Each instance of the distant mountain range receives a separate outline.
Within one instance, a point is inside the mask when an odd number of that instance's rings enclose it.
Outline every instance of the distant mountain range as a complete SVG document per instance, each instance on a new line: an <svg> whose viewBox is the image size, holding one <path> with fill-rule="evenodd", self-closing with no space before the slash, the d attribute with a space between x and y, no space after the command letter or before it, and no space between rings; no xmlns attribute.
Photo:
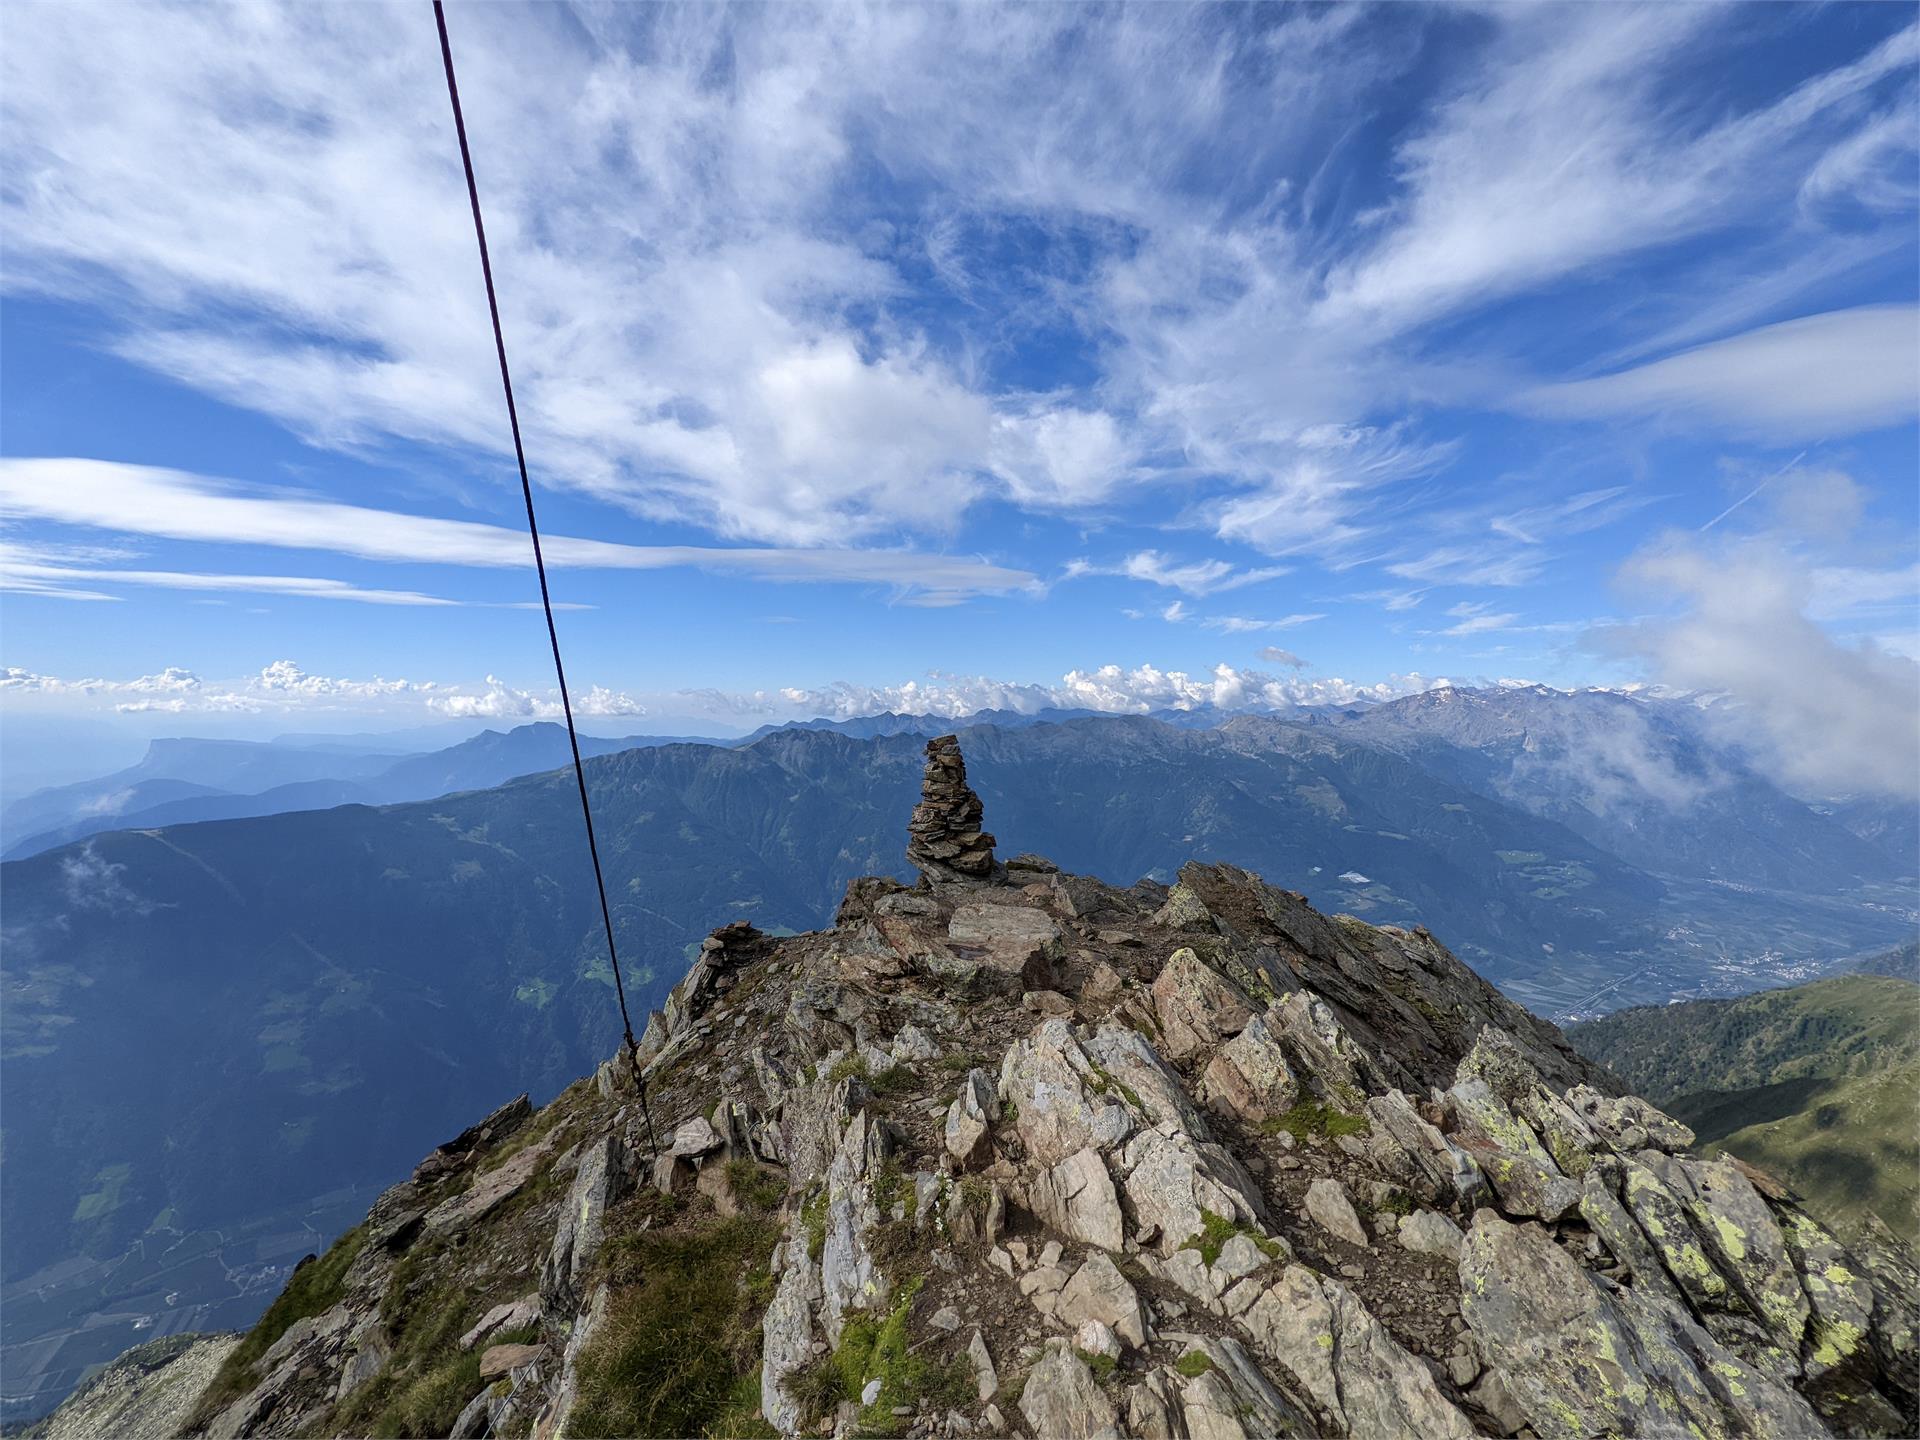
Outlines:
<svg viewBox="0 0 1920 1440"><path fill-rule="evenodd" d="M231 1277L324 1231L471 1113L477 1095L548 1094L612 1050L617 1032L590 874L559 726L528 726L415 757L333 752L346 774L316 757L158 747L149 764L70 791L62 803L97 803L135 785L203 786L142 808L338 799L337 785L408 800L176 824L125 820L0 867L5 902L0 1023L9 1345L22 1329L111 1352L144 1336L113 1329L164 1294L237 1305ZM1884 949L1912 934L1914 895L1897 858L1779 788L1650 702L1543 691L1457 691L1356 711L1232 717L1007 717L958 728L1002 855L1036 849L1070 869L1126 884L1191 859L1231 861L1375 924L1432 926L1460 956L1533 1010L1558 1017L1789 982ZM923 737L955 722L884 716L779 728L747 742L593 741L587 768L619 939L639 1013L662 998L704 933L737 917L772 931L820 926L850 878L903 872L901 820L918 792ZM227 1309L170 1326L243 1323Z"/></svg>
<svg viewBox="0 0 1920 1440"><path fill-rule="evenodd" d="M1920 987L1911 979L1864 972L1744 997L1631 1009L1567 1029L1568 1041L1695 1129L1703 1148L1726 1150L1777 1175L1811 1199L1821 1214L1857 1222L1871 1211L1911 1243L1920 1242L1920 1132L1916 1132L1916 1097L1920 1095ZM1885 959L1888 968L1912 965L1912 946Z"/></svg>
<svg viewBox="0 0 1920 1440"><path fill-rule="evenodd" d="M568 764L570 753L564 726L542 721L503 732L489 731L435 752L397 755L338 742L299 744L189 739L155 739L140 764L100 779L34 792L9 807L5 815L6 859L20 859L109 830L148 829L207 820L236 819L353 804L391 804L501 784L508 779ZM689 740L694 737L638 735L615 739L581 735L583 756Z"/></svg>

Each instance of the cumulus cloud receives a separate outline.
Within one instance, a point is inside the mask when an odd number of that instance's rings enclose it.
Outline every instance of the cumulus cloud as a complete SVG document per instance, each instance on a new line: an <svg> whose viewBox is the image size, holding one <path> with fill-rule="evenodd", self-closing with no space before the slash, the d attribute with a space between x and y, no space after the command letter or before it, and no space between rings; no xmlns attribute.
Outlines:
<svg viewBox="0 0 1920 1440"><path fill-rule="evenodd" d="M1143 665L1128 667L1112 664L1068 671L1055 684L1017 684L976 676L938 676L891 686L864 686L842 683L815 689L792 688L778 692L779 701L796 712L844 719L885 712L962 716L986 709L1005 709L1028 715L1044 709L1081 709L1114 714L1139 714L1168 709L1277 710L1303 705L1381 701L1428 688L1435 683L1417 675L1396 676L1368 685L1333 677L1309 681L1238 668L1223 662L1202 674ZM1282 651L1275 662L1297 669L1304 663Z"/></svg>
<svg viewBox="0 0 1920 1440"><path fill-rule="evenodd" d="M1270 664L1280 665L1297 670L1307 668L1308 662L1293 652L1279 647L1265 646L1258 653L1258 658Z"/></svg>
<svg viewBox="0 0 1920 1440"><path fill-rule="evenodd" d="M452 718L475 719L560 719L564 714L557 687L541 691L516 688L489 674L480 693L459 693L431 696L426 703L436 712ZM576 718L635 717L649 713L646 706L627 694L596 685L585 692L573 695L573 710Z"/></svg>

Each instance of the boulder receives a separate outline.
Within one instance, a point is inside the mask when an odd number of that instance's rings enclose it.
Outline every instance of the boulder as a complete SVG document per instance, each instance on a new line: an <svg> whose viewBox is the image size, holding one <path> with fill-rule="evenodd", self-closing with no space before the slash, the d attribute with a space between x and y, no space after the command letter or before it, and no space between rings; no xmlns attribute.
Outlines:
<svg viewBox="0 0 1920 1440"><path fill-rule="evenodd" d="M821 1320L831 1343L837 1346L848 1311L883 1309L891 1289L887 1278L871 1252L867 1239L881 1217L872 1192L872 1178L879 1173L893 1147L886 1126L863 1110L850 1119L826 1176L826 1222L820 1261L823 1298Z"/></svg>
<svg viewBox="0 0 1920 1440"><path fill-rule="evenodd" d="M533 1292L511 1301L503 1302L490 1308L477 1323L460 1337L458 1344L462 1350L470 1350L480 1340L497 1331L518 1329L538 1321L541 1314L541 1301L538 1292Z"/></svg>
<svg viewBox="0 0 1920 1440"><path fill-rule="evenodd" d="M1645 1162L1689 1208L1697 1231L1703 1236L1718 1268L1732 1280L1744 1301L1771 1334L1776 1346L1791 1354L1790 1371L1797 1375L1801 1344L1811 1312L1809 1300L1772 1211L1747 1178L1728 1158L1681 1158L1647 1152Z"/></svg>
<svg viewBox="0 0 1920 1440"><path fill-rule="evenodd" d="M1031 992L1050 988L1062 937L1058 923L1044 911L1018 904L971 903L958 906L947 924L947 947L978 963L984 969L1004 977L1005 986Z"/></svg>
<svg viewBox="0 0 1920 1440"><path fill-rule="evenodd" d="M1106 1099L1118 1098L1140 1119L1149 1125L1172 1124L1204 1141L1212 1137L1181 1080L1142 1034L1126 1025L1106 1020L1083 1044L1094 1071L1088 1082Z"/></svg>
<svg viewBox="0 0 1920 1440"><path fill-rule="evenodd" d="M692 1159L702 1157L722 1147L723 1139L706 1117L697 1116L679 1125L667 1152L676 1157Z"/></svg>
<svg viewBox="0 0 1920 1440"><path fill-rule="evenodd" d="M1115 1185L1099 1152L1089 1147L1081 1150L1042 1172L1029 1186L1029 1207L1040 1220L1071 1238L1118 1252L1124 1244L1123 1218Z"/></svg>
<svg viewBox="0 0 1920 1440"><path fill-rule="evenodd" d="M1615 1149L1624 1153L1650 1147L1669 1152L1684 1151L1694 1145L1694 1132L1641 1098L1634 1096L1608 1097L1589 1085L1572 1086L1565 1094L1566 1103L1593 1131Z"/></svg>
<svg viewBox="0 0 1920 1440"><path fill-rule="evenodd" d="M1169 891L1165 901L1152 917L1152 923L1172 930L1213 932L1216 928L1213 916L1197 893L1183 882L1177 882Z"/></svg>
<svg viewBox="0 0 1920 1440"><path fill-rule="evenodd" d="M1418 1436L1425 1440L1469 1440L1475 1433L1464 1415L1443 1396L1426 1366L1398 1344L1345 1286L1293 1263L1242 1317L1242 1324L1261 1349L1285 1366L1342 1431L1353 1436Z"/></svg>
<svg viewBox="0 0 1920 1440"><path fill-rule="evenodd" d="M790 1223L785 1248L785 1266L771 1301L761 1318L762 1342L761 1403L763 1416L782 1436L795 1433L804 1418L798 1403L786 1390L786 1379L812 1359L814 1309L823 1298L819 1266L808 1253L808 1237L802 1215L795 1213Z"/></svg>
<svg viewBox="0 0 1920 1440"><path fill-rule="evenodd" d="M445 1201L427 1213L424 1223L429 1233L446 1234L472 1226L522 1189L552 1153L553 1137L549 1136L523 1148L500 1164L479 1174L464 1192Z"/></svg>
<svg viewBox="0 0 1920 1440"><path fill-rule="evenodd" d="M1437 1212L1423 1209L1403 1218L1397 1228L1397 1238L1402 1247L1414 1253L1428 1255L1457 1265L1464 1233L1452 1219Z"/></svg>
<svg viewBox="0 0 1920 1440"><path fill-rule="evenodd" d="M1372 1063L1360 1046L1353 1040L1330 1007L1318 996L1304 989L1294 991L1269 1008L1265 1017L1270 1031L1288 1053L1296 1070L1324 1102L1350 1114L1362 1113L1369 1091L1377 1088Z"/></svg>
<svg viewBox="0 0 1920 1440"><path fill-rule="evenodd" d="M1014 1124L1031 1162L1050 1167L1085 1148L1112 1149L1134 1132L1137 1122L1121 1091L1098 1078L1096 1068L1064 1019L1044 1020L1029 1037L1010 1046L1002 1062L998 1094L1015 1112Z"/></svg>
<svg viewBox="0 0 1920 1440"><path fill-rule="evenodd" d="M1098 1319L1090 1319L1081 1323L1075 1331L1073 1341L1075 1350L1083 1357L1090 1361L1096 1358L1118 1361L1122 1352L1122 1343L1110 1326Z"/></svg>
<svg viewBox="0 0 1920 1440"><path fill-rule="evenodd" d="M553 1330L561 1331L570 1320L577 1298L576 1283L599 1251L606 1211L629 1190L626 1147L619 1134L609 1134L588 1146L582 1156L567 1200L560 1209L554 1237L541 1272L540 1290L545 1314L554 1320Z"/></svg>
<svg viewBox="0 0 1920 1440"><path fill-rule="evenodd" d="M484 1381L506 1375L524 1365L541 1358L545 1353L544 1347L536 1344L507 1344L493 1346L484 1351L480 1360L480 1378Z"/></svg>
<svg viewBox="0 0 1920 1440"><path fill-rule="evenodd" d="M1283 1114L1300 1099L1300 1085L1262 1016L1253 1016L1239 1034L1222 1045L1206 1067L1201 1084L1201 1095L1212 1108L1252 1124Z"/></svg>
<svg viewBox="0 0 1920 1440"><path fill-rule="evenodd" d="M998 1117L999 1105L996 1090L986 1071L977 1068L970 1071L962 1083L959 1095L948 1108L945 1121L944 1141L947 1151L963 1166L969 1166L982 1159L990 1148L989 1133L992 1122Z"/></svg>
<svg viewBox="0 0 1920 1440"><path fill-rule="evenodd" d="M1243 1029L1252 1017L1252 1006L1239 988L1199 958L1194 949L1182 947L1169 957L1151 988L1155 1010L1168 1055L1177 1060L1188 1057Z"/></svg>
<svg viewBox="0 0 1920 1440"><path fill-rule="evenodd" d="M998 1374L982 1332L977 1327L965 1352L975 1371L977 1397L981 1403L990 1402L999 1390Z"/></svg>
<svg viewBox="0 0 1920 1440"><path fill-rule="evenodd" d="M1117 1417L1113 1405L1095 1382L1087 1366L1065 1342L1054 1344L1030 1373L1020 1397L1019 1408L1035 1435L1050 1440L1118 1440Z"/></svg>
<svg viewBox="0 0 1920 1440"><path fill-rule="evenodd" d="M1179 1428L1169 1427L1166 1434L1185 1434L1193 1440L1265 1440L1269 1437L1312 1433L1311 1421L1270 1382L1241 1344L1228 1336L1172 1336L1191 1375L1176 1369L1172 1409L1179 1415ZM1196 1363L1194 1357L1205 1357L1204 1367ZM1149 1434L1143 1427L1134 1433Z"/></svg>
<svg viewBox="0 0 1920 1440"><path fill-rule="evenodd" d="M1168 1124L1136 1134L1127 1144L1122 1160L1127 1203L1144 1237L1157 1236L1161 1253L1169 1256L1206 1229L1208 1214L1241 1223L1263 1223L1266 1210L1257 1188L1229 1152L1217 1145L1202 1142Z"/></svg>
<svg viewBox="0 0 1920 1440"><path fill-rule="evenodd" d="M1145 1315L1135 1288L1106 1254L1096 1252L1081 1265L1061 1291L1055 1310L1056 1316L1065 1324L1076 1327L1088 1321L1098 1321L1108 1326L1126 1344L1137 1347L1146 1344Z"/></svg>
<svg viewBox="0 0 1920 1440"><path fill-rule="evenodd" d="M1319 1178L1310 1183L1305 1198L1305 1207L1309 1215L1320 1227L1341 1240L1361 1248L1370 1248L1366 1232L1341 1182L1332 1178Z"/></svg>
<svg viewBox="0 0 1920 1440"><path fill-rule="evenodd" d="M1423 1116L1404 1093L1394 1088L1367 1100L1366 1111L1371 1128L1366 1147L1376 1166L1430 1204L1458 1202L1470 1207L1485 1189L1485 1181L1473 1159Z"/></svg>
<svg viewBox="0 0 1920 1440"><path fill-rule="evenodd" d="M1640 1232L1651 1242L1667 1272L1694 1308L1702 1312L1725 1311L1738 1303L1725 1278L1711 1260L1689 1220L1687 1207L1651 1168L1637 1159L1621 1156L1622 1200Z"/></svg>

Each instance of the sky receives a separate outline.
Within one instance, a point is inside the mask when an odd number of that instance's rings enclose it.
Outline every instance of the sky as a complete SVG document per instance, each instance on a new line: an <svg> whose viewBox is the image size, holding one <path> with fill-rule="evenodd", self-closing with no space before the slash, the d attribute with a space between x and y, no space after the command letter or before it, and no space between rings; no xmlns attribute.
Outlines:
<svg viewBox="0 0 1920 1440"><path fill-rule="evenodd" d="M793 715L1074 705L1115 710L1380 699L1443 681L1657 686L1730 695L1794 736L1910 748L1920 639L1919 35L1911 6L861 7L452 4L449 19L570 679L590 728L724 734ZM0 723L264 733L551 716L555 691L433 20L425 3L185 7L28 3L9 7L0 85Z"/></svg>

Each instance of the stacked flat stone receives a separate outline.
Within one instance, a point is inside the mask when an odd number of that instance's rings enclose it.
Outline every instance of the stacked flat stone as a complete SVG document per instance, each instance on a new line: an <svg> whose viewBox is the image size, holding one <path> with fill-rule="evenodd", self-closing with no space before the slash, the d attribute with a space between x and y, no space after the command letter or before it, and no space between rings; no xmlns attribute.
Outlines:
<svg viewBox="0 0 1920 1440"><path fill-rule="evenodd" d="M994 869L994 837L982 829L983 807L978 795L967 785L965 767L956 736L948 735L929 740L922 796L911 817L906 855L928 881L975 880L990 878Z"/></svg>

